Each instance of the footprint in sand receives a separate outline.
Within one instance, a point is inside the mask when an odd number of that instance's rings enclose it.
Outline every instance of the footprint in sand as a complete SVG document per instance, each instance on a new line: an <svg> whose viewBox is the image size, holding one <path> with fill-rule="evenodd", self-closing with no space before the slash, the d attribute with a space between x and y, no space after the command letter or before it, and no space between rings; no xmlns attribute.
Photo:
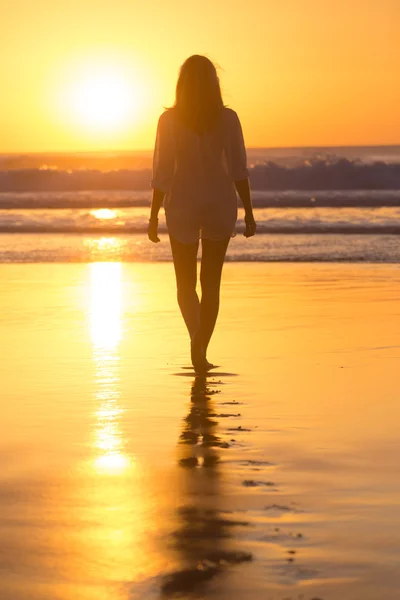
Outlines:
<svg viewBox="0 0 400 600"><path fill-rule="evenodd" d="M242 415L239 413L215 413L211 416L218 418L224 418L235 417L239 417Z"/></svg>
<svg viewBox="0 0 400 600"><path fill-rule="evenodd" d="M275 485L274 483L269 481L265 482L264 481L248 480L244 480L242 483L243 486L248 487L260 487L264 486L269 487L274 487Z"/></svg>
<svg viewBox="0 0 400 600"><path fill-rule="evenodd" d="M270 466L274 463L268 462L270 461L258 460L249 460L251 459L240 462L242 465L251 466Z"/></svg>
<svg viewBox="0 0 400 600"><path fill-rule="evenodd" d="M291 512L301 512L294 508L289 506L277 504L272 504L264 507L264 510L269 511L274 516L279 516L286 513Z"/></svg>
<svg viewBox="0 0 400 600"><path fill-rule="evenodd" d="M254 471L260 471L264 470L265 467L269 467L274 466L272 462L260 460L244 460L239 463L241 467L245 467L249 470Z"/></svg>
<svg viewBox="0 0 400 600"><path fill-rule="evenodd" d="M226 402L222 402L219 404L224 405L243 405L243 403L238 401L224 401Z"/></svg>
<svg viewBox="0 0 400 600"><path fill-rule="evenodd" d="M251 553L240 551L217 551L208 553L207 555L199 564L194 567L179 571L173 572L166 577L160 589L164 595L174 595L184 593L189 593L195 591L198 586L208 581L229 566L251 561L253 557Z"/></svg>
<svg viewBox="0 0 400 600"><path fill-rule="evenodd" d="M247 432L251 432L253 430L245 428L244 428L241 426L237 426L239 427L232 428L228 428L228 431Z"/></svg>
<svg viewBox="0 0 400 600"><path fill-rule="evenodd" d="M260 541L275 542L281 543L286 541L287 542L300 542L305 539L302 533L296 533L290 532L284 533L279 527L275 527L260 538Z"/></svg>

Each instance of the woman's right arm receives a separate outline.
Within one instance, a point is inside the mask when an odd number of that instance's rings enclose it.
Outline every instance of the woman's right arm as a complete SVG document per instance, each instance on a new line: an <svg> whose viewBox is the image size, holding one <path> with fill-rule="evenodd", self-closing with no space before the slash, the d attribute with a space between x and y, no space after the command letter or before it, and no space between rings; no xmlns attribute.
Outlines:
<svg viewBox="0 0 400 600"><path fill-rule="evenodd" d="M158 234L158 214L164 199L165 194L169 192L171 187L174 171L175 158L174 153L174 147L169 119L165 112L160 117L158 121L155 145L153 157L153 174L151 184L153 191L148 229L148 238L155 243L160 241Z"/></svg>

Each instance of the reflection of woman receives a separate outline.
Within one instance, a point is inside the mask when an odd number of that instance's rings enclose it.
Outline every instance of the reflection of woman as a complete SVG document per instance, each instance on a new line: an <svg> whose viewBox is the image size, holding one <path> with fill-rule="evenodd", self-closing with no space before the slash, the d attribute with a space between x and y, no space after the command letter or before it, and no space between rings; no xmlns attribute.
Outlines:
<svg viewBox="0 0 400 600"><path fill-rule="evenodd" d="M226 539L230 537L232 526L224 518L220 508L221 498L218 447L222 444L215 432L217 424L211 398L213 391L207 387L206 377L196 376L191 389L191 401L189 413L184 420L183 427L179 442L179 464L182 468L184 487L183 504L177 509L178 527L173 533L173 547L179 560L179 569L168 574L162 584L162 592L169 594L194 592L204 583L212 579L221 569L220 560L224 558L227 552Z"/></svg>
<svg viewBox="0 0 400 600"><path fill-rule="evenodd" d="M182 432L180 439L182 445L186 446L187 452L183 454L179 464L193 467L199 465L199 453L202 466L207 467L214 466L218 461L218 455L214 449L221 446L221 440L213 433L213 429L217 426L217 422L213 418L213 413L210 406L211 400L211 396L218 392L207 388L206 376L196 376L191 389L191 409L185 420L185 427Z"/></svg>
<svg viewBox="0 0 400 600"><path fill-rule="evenodd" d="M252 208L246 161L246 154L241 126L236 112L224 106L216 69L212 62L204 56L194 55L187 59L181 67L176 89L176 100L174 105L159 117L153 163L153 194L148 233L150 241L158 242L158 213L165 196L164 205L174 264L177 286L178 302L191 339L191 358L196 371L204 371L212 366L206 359L207 348L213 332L218 314L221 273L229 240L233 234L237 217L237 191L245 209L246 237L254 235L256 228ZM197 268L197 256L200 236L202 241L202 253L200 277L202 293L200 302L196 292Z"/></svg>
<svg viewBox="0 0 400 600"><path fill-rule="evenodd" d="M190 410L185 419L179 442L179 464L182 468L182 499L186 502L177 509L178 527L173 533L173 549L178 552L173 557L179 559L178 568L166 576L162 584L162 591L165 595L190 594L194 592L203 593L200 597L205 597L206 590L201 586L211 580L225 569L227 565L235 565L252 560L252 555L237 548L233 532L238 528L247 527L249 522L227 518L223 486L222 469L224 463L220 459L220 448L227 447L218 435L218 424L212 399L217 390L211 390L207 385L206 376L197 376L192 384ZM228 591L220 597L229 597Z"/></svg>

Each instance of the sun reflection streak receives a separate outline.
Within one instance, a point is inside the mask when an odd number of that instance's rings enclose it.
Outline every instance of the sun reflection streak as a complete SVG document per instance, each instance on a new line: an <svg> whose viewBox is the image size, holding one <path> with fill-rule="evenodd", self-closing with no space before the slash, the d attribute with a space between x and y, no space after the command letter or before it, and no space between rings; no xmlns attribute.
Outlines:
<svg viewBox="0 0 400 600"><path fill-rule="evenodd" d="M95 352L98 356L102 356L105 361L108 359L111 351L116 348L121 338L121 263L95 263L91 265L91 337Z"/></svg>
<svg viewBox="0 0 400 600"><path fill-rule="evenodd" d="M127 242L116 237L103 237L99 238L95 237L85 239L84 244L88 251L89 255L89 262L94 260L94 264L105 265L105 262L99 262L99 258L102 261L112 261L119 262ZM96 280L100 282L100 277Z"/></svg>
<svg viewBox="0 0 400 600"><path fill-rule="evenodd" d="M94 263L90 265L91 273L91 297L90 314L91 336L93 347L93 360L95 367L97 410L93 444L96 454L93 464L95 471L105 474L114 475L121 474L131 467L131 459L124 451L124 442L121 430L121 418L123 414L123 410L120 405L119 372L120 357L118 351L118 347L122 334L122 298L121 263Z"/></svg>
<svg viewBox="0 0 400 600"><path fill-rule="evenodd" d="M92 215L98 219L104 219L108 220L111 219L115 219L117 215L117 211L111 209L103 208L101 209L96 209L91 211L91 215Z"/></svg>

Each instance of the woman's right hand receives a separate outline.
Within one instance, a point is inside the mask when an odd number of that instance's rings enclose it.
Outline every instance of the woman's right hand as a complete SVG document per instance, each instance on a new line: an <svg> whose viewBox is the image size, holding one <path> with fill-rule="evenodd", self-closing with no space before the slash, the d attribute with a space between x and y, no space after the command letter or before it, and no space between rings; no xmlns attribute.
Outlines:
<svg viewBox="0 0 400 600"><path fill-rule="evenodd" d="M160 238L158 236L158 219L150 219L147 232L148 232L148 237L151 242L156 243L160 242Z"/></svg>
<svg viewBox="0 0 400 600"><path fill-rule="evenodd" d="M244 219L245 221L245 231L243 235L247 238L255 235L257 227L254 217L253 213L249 213L251 214L246 214Z"/></svg>

